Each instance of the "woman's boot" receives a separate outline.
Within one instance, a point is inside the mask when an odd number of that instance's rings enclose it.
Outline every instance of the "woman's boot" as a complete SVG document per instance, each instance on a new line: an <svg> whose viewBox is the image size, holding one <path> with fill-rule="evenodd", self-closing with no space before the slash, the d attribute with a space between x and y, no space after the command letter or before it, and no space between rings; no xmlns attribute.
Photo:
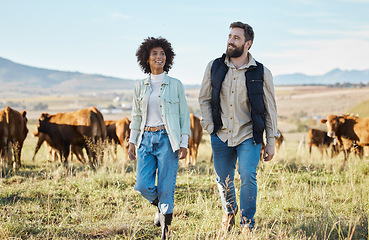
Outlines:
<svg viewBox="0 0 369 240"><path fill-rule="evenodd" d="M160 210L158 205L159 203L159 199L157 198L152 202L150 203L155 206L156 206L158 210L155 215L154 220L154 224L159 227L160 227Z"/></svg>
<svg viewBox="0 0 369 240"><path fill-rule="evenodd" d="M172 217L172 213L168 214L161 214L160 212L160 222L162 231L161 238L162 240L167 239L168 239L169 235L169 226L171 225Z"/></svg>

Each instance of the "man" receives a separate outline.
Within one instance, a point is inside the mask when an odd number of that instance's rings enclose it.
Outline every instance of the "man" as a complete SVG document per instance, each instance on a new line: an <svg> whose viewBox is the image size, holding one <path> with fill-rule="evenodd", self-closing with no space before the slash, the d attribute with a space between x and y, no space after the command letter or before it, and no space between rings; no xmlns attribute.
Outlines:
<svg viewBox="0 0 369 240"><path fill-rule="evenodd" d="M259 161L264 129L266 133L267 143L263 155L264 162L273 159L275 151L274 147L275 139L278 135L277 126L277 114L272 74L268 69L254 59L249 51L254 39L254 33L252 27L241 22L235 22L230 25L230 32L228 37L226 54L210 62L206 68L199 96L199 101L203 119L201 123L203 127L211 136L211 143L213 151L213 162L217 177L218 186L223 207L225 211L222 222L222 228L228 231L234 226L235 216L239 210L236 200L234 185L234 176L238 157L239 173L241 178L240 201L240 214L242 231L251 230L255 225L254 217L256 210L257 189L256 176L256 171Z"/></svg>

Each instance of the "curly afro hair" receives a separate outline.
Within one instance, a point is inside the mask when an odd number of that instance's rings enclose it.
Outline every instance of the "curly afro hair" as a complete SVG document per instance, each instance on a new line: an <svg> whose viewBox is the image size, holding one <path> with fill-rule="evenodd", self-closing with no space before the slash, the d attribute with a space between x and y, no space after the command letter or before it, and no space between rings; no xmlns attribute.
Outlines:
<svg viewBox="0 0 369 240"><path fill-rule="evenodd" d="M151 71L148 61L150 54L150 52L153 48L158 47L162 47L165 52L166 57L166 61L164 67L164 71L168 73L172 66L175 54L171 45L165 38L160 37L156 38L152 37L149 37L145 39L144 40L139 47L136 53L137 59L137 61L144 72L148 74L152 72Z"/></svg>

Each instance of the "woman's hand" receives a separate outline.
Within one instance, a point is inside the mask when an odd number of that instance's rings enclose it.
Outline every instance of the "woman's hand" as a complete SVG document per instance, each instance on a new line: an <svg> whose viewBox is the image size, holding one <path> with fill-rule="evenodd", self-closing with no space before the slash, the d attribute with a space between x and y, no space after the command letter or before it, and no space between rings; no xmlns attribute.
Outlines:
<svg viewBox="0 0 369 240"><path fill-rule="evenodd" d="M179 159L183 159L186 158L187 154L187 148L180 147L179 151L178 152Z"/></svg>
<svg viewBox="0 0 369 240"><path fill-rule="evenodd" d="M128 151L128 155L130 160L135 160L136 158L136 153L135 146L134 144L130 142L129 145Z"/></svg>

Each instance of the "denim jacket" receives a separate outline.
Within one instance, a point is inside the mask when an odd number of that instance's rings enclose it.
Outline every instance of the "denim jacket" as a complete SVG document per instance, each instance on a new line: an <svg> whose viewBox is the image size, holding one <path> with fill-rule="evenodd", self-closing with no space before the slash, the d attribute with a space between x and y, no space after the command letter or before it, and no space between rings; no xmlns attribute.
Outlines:
<svg viewBox="0 0 369 240"><path fill-rule="evenodd" d="M165 75L162 86L159 93L159 103L161 115L168 134L173 151L179 150L181 135L190 135L190 119L184 89L182 83L177 79ZM136 85L134 92L132 111L132 120L129 128L139 131L137 139L136 146L139 147L141 142L147 118L147 114L148 100L152 90L149 77L139 81Z"/></svg>

